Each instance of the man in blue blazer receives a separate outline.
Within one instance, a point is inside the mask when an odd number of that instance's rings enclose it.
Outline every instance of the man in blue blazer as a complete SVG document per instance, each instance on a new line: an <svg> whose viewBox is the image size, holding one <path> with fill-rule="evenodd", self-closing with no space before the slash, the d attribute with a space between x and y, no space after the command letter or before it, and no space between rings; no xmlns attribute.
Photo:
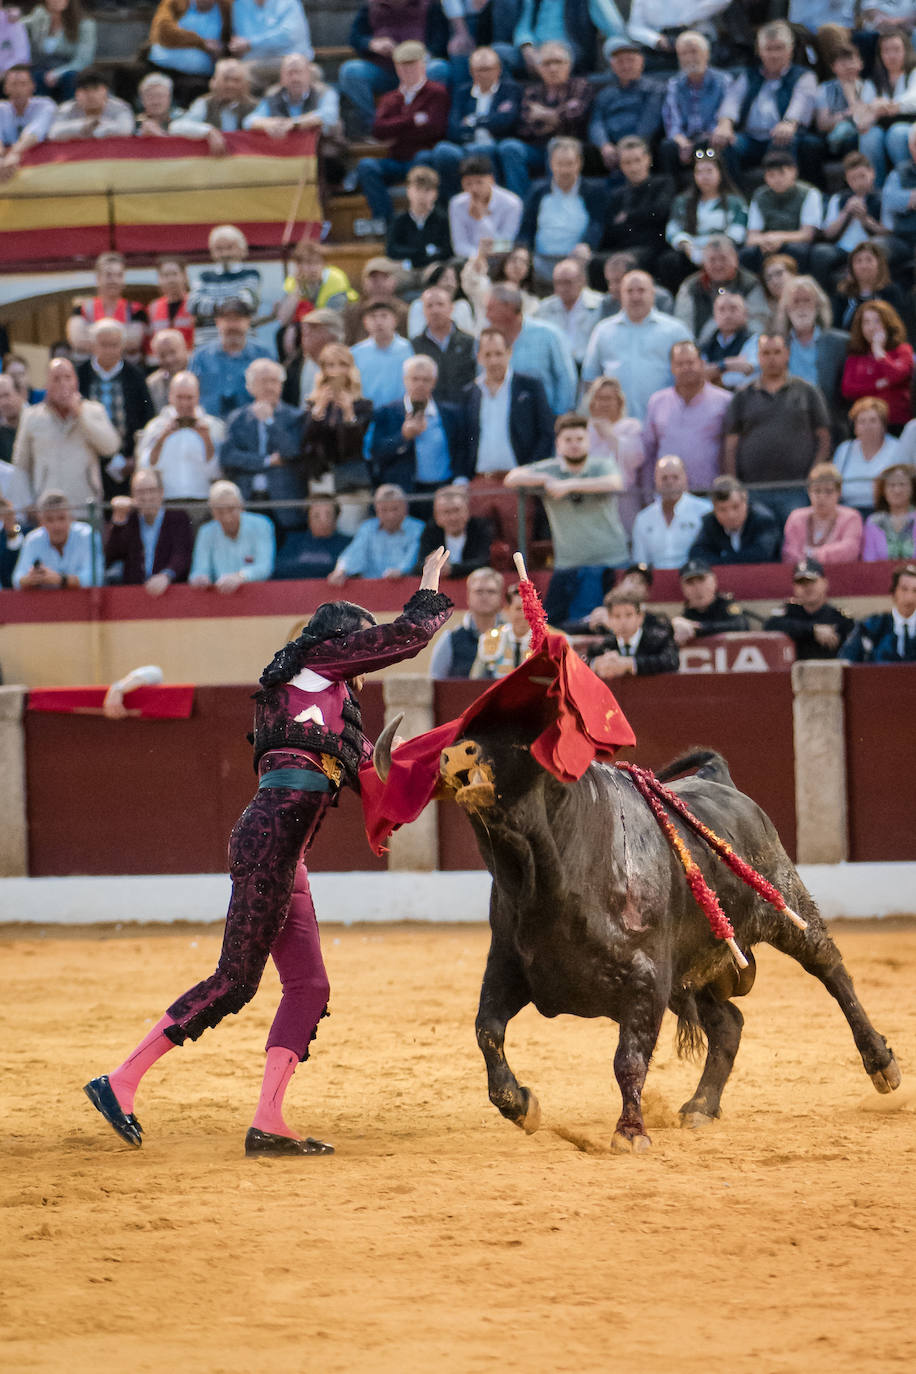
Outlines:
<svg viewBox="0 0 916 1374"><path fill-rule="evenodd" d="M548 163L551 177L533 185L526 199L518 239L533 251L535 272L547 281L551 280L553 267L561 260L573 254L579 244L585 244L593 251L599 247L604 231L606 196L603 188L590 185L582 179L583 155L581 143L572 137L557 137L548 143Z"/></svg>
<svg viewBox="0 0 916 1374"><path fill-rule="evenodd" d="M440 178L440 200L443 205L461 190L459 171L461 160L475 153L485 154L493 163L498 179L502 177L496 146L500 140L513 135L519 114L521 89L517 83L502 74L502 66L498 55L493 48L480 47L469 58L470 82L457 86L453 93L446 136L424 160L436 168Z"/></svg>
<svg viewBox="0 0 916 1374"><path fill-rule="evenodd" d="M499 330L489 327L481 332L478 348L478 361L482 373L465 389L462 426L463 446L453 476L469 480L479 476L500 477L514 467L550 457L553 449L553 416L543 383L537 377L509 371L511 354L506 338Z"/></svg>
<svg viewBox="0 0 916 1374"><path fill-rule="evenodd" d="M252 361L245 373L245 383L254 401L232 412L228 419L226 436L218 455L224 476L239 487L245 502L271 499L275 501L305 501L308 496L308 484L302 459L302 416L300 411L280 399L285 370L269 358ZM304 510L286 506L278 509L272 514L280 529L299 528L305 524Z"/></svg>
<svg viewBox="0 0 916 1374"><path fill-rule="evenodd" d="M370 457L373 484L394 483L409 493L434 492L452 479L455 463L461 452L461 427L463 416L461 407L432 400L438 374L436 363L427 355L419 354L406 360L403 366L404 396L396 402L377 408L374 413Z"/></svg>

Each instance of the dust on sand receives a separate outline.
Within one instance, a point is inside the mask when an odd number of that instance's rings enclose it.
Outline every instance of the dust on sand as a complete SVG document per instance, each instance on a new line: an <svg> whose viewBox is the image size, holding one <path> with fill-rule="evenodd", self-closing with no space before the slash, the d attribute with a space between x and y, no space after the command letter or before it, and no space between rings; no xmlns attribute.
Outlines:
<svg viewBox="0 0 916 1374"><path fill-rule="evenodd" d="M290 1123L337 1145L335 1158L246 1161L242 1145L259 1086L263 1044L278 992L272 970L249 1010L154 1066L137 1099L146 1142L138 1152L123 1145L82 1096L82 1083L117 1064L173 997L213 968L219 943L214 929L70 934L14 932L3 941L6 995L0 1013L4 1077L0 1361L13 1374L192 1371L196 1374L402 1374L407 1371L671 1374L911 1371L916 1225L916 1095L911 1084L916 1023L916 928L873 925L842 928L838 937L867 1012L897 1052L905 1084L889 1098L876 1095L863 1071L844 1019L823 988L787 959L761 947L757 986L742 1004L747 1026L720 1122L700 1132L678 1130L675 1111L691 1093L699 1070L675 1057L672 1021L666 1021L645 1094L654 1149L638 1159L609 1153L619 1100L610 1069L617 1029L606 1022L545 1021L529 1008L509 1027L509 1062L540 1097L545 1125L528 1139L490 1107L472 1026L488 937L483 927L325 928L333 1011L288 1097Z"/></svg>

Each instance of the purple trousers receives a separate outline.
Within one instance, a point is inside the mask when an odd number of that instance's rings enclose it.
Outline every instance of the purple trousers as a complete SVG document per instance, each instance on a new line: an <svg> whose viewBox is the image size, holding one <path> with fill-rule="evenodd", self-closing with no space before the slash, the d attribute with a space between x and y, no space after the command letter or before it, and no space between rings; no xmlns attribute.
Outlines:
<svg viewBox="0 0 916 1374"><path fill-rule="evenodd" d="M330 988L321 953L318 927L303 858L317 830L333 794L284 788L260 789L235 825L229 841L229 862L232 890L219 961L213 974L178 998L167 1010L175 1024L164 1031L176 1044L198 1039L204 1030L217 1025L226 1015L239 1012L255 995L269 956L273 958L284 990L267 1042L267 1048L282 1046L305 1060L319 1020L326 1010ZM301 767L310 761L295 751L275 751L261 759L260 775L278 768Z"/></svg>

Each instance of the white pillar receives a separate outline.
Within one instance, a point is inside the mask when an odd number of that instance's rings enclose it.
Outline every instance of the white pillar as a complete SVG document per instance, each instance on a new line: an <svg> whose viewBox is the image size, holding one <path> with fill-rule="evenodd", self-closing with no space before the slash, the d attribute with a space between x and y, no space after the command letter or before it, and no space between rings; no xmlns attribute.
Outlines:
<svg viewBox="0 0 916 1374"><path fill-rule="evenodd" d="M0 686L0 815L3 819L0 825L0 877L25 877L28 872L28 859L24 730L23 719L26 688L21 686Z"/></svg>
<svg viewBox="0 0 916 1374"><path fill-rule="evenodd" d="M386 725L399 713L405 713L398 732L406 739L434 729L434 684L429 678L417 675L404 676L384 676L383 683ZM438 819L436 806L431 802L414 822L394 832L389 840L388 863L389 870L434 871L438 865Z"/></svg>
<svg viewBox="0 0 916 1374"><path fill-rule="evenodd" d="M844 694L844 664L839 661L796 661L792 668L797 846L797 862L804 864L831 864L848 860L848 826Z"/></svg>

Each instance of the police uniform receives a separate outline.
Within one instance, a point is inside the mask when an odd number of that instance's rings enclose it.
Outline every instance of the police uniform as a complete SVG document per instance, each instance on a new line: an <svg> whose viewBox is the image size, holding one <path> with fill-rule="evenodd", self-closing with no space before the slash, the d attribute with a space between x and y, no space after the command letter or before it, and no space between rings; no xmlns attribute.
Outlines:
<svg viewBox="0 0 916 1374"><path fill-rule="evenodd" d="M697 624L697 637L740 631L750 631L752 627L748 618L742 607L734 601L730 593L718 593L709 606L701 610L685 608L681 613L682 617Z"/></svg>
<svg viewBox="0 0 916 1374"><path fill-rule="evenodd" d="M856 622L836 606L826 603L813 613L808 611L800 602L790 599L783 605L776 608L767 620L764 628L768 631L777 631L785 634L795 642L797 660L833 659L854 628ZM835 629L839 640L833 649L817 641L814 631L816 625L828 625Z"/></svg>

